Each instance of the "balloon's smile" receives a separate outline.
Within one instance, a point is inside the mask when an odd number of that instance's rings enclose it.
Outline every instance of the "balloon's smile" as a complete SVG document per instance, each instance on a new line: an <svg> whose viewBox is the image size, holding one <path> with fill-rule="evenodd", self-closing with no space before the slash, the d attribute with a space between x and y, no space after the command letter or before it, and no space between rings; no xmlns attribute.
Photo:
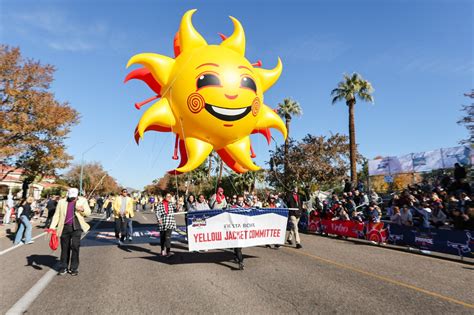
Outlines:
<svg viewBox="0 0 474 315"><path fill-rule="evenodd" d="M241 108L233 109L220 107L216 106L206 103L205 105L205 109L212 115L217 118L226 121L235 121L240 119L244 117L249 113L251 112L251 106Z"/></svg>

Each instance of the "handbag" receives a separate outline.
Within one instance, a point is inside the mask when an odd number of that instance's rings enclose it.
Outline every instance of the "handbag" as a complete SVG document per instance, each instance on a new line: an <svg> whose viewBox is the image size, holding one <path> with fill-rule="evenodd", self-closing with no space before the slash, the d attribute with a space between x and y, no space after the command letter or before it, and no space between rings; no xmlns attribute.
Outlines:
<svg viewBox="0 0 474 315"><path fill-rule="evenodd" d="M55 229L47 229L46 232L51 233L51 237L50 239L49 246L53 251L57 250L57 249L59 245L59 239L58 237Z"/></svg>

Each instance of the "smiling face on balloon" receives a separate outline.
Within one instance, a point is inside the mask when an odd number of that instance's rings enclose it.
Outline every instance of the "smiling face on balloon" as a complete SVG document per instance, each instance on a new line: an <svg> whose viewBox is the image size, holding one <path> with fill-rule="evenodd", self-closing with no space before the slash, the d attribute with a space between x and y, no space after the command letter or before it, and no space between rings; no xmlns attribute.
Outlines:
<svg viewBox="0 0 474 315"><path fill-rule="evenodd" d="M180 74L173 83L171 94L172 104L177 104L175 111L186 121L193 121L192 125L199 128L190 128L189 134L194 134L193 129L208 130L209 125L213 125L213 132L205 134L205 139L213 141L212 138L223 144L229 141L234 141L249 134L254 130L257 123L263 97L262 87L259 79L255 73L252 66L246 59L230 49L218 46L207 46L200 49L189 58L185 53L177 60L177 64L182 62L184 67L177 67L176 72Z"/></svg>
<svg viewBox="0 0 474 315"><path fill-rule="evenodd" d="M282 65L279 59L276 67L270 70L254 67L245 57L245 37L243 29L239 21L231 17L234 24L234 32L219 45L208 45L204 39L193 27L191 20L194 9L185 13L182 19L179 31L175 39L175 59L156 54L146 53L136 55L130 59L128 66L137 62L146 68L134 70L137 74L131 77L143 80L155 91L159 90L161 99L150 107L141 118L136 131L141 138L146 130L171 131L177 134L182 157L180 166L175 171L180 172L188 172L202 164L212 150L216 151L231 169L240 173L260 168L253 163L250 154L250 133L267 131L271 128L275 128L282 132L285 138L287 132L284 124L275 112L263 103L263 93L275 83L282 71Z"/></svg>

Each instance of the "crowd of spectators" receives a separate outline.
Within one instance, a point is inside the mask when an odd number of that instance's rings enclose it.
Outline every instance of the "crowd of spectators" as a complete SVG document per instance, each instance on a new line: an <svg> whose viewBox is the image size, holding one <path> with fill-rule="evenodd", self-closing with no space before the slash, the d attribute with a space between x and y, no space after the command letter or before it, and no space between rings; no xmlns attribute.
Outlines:
<svg viewBox="0 0 474 315"><path fill-rule="evenodd" d="M463 167L458 164L455 168L454 177L446 175L432 181L424 180L423 183L410 185L402 191L393 195L387 206L387 217L394 223L410 226L435 227L474 230L474 198L471 187L466 180L466 173Z"/></svg>

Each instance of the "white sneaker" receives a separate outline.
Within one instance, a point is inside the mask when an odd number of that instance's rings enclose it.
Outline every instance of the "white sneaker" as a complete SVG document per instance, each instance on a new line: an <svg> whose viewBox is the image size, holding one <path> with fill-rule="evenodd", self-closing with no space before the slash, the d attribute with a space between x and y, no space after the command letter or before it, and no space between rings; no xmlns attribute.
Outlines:
<svg viewBox="0 0 474 315"><path fill-rule="evenodd" d="M29 240L31 241L24 243L28 245L28 244L32 244L35 242L33 240Z"/></svg>
<svg viewBox="0 0 474 315"><path fill-rule="evenodd" d="M166 250L163 250L161 254L163 256L167 256L167 254Z"/></svg>
<svg viewBox="0 0 474 315"><path fill-rule="evenodd" d="M117 243L120 247L122 244L121 240L119 239L118 238Z"/></svg>

